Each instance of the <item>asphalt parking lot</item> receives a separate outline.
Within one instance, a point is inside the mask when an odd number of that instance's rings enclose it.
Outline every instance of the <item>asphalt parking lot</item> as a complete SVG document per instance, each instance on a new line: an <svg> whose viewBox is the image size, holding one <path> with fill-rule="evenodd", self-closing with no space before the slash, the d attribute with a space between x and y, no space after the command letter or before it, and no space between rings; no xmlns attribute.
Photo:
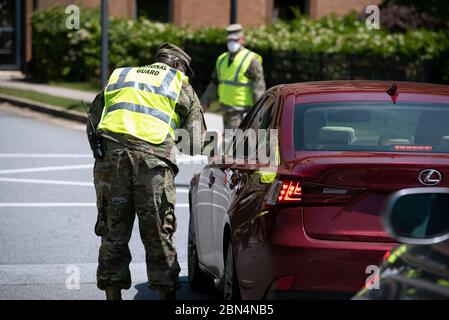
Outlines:
<svg viewBox="0 0 449 320"><path fill-rule="evenodd" d="M96 218L95 194L92 182L93 161L84 131L84 126L79 124L52 118L0 103L0 244L0 299L104 299L103 293L96 288L95 276L100 239L94 234L93 229ZM184 158L177 179L177 203L176 212L178 223L176 242L183 286L178 295L180 299L205 299L216 298L215 294L199 295L190 291L187 282L187 273L188 183L192 174L201 168L201 164L190 164L188 158ZM133 284L130 290L124 292L123 299L158 299L160 295L147 289L144 251L140 240L136 221L130 247L133 258L131 266ZM76 279L80 279L78 287Z"/></svg>

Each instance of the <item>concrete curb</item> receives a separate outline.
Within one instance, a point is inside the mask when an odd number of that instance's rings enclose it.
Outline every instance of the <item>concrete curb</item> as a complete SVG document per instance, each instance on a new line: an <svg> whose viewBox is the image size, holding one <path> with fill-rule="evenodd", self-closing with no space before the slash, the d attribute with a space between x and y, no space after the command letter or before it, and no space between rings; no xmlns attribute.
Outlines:
<svg viewBox="0 0 449 320"><path fill-rule="evenodd" d="M4 94L0 94L0 102L6 102L15 106L25 108L44 113L58 117L83 123L87 123L87 116L85 113L73 110L69 110L64 108L50 105L30 100Z"/></svg>

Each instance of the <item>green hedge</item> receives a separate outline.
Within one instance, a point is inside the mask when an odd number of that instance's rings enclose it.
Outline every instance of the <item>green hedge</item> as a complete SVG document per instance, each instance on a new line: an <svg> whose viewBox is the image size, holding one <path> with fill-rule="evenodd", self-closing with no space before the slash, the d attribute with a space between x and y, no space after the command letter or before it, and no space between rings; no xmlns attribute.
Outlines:
<svg viewBox="0 0 449 320"><path fill-rule="evenodd" d="M394 56L417 61L430 60L431 82L449 82L449 36L444 32L434 32L423 30L391 34L383 30L369 30L353 15L342 18L330 17L317 20L301 18L292 22L282 22L267 26L246 30L246 43L248 47L265 52L269 50L281 51L296 50L302 53L352 54L383 57ZM69 30L65 28L65 20L67 16L62 8L56 8L45 11L36 11L32 17L34 61L36 77L47 80L55 80L59 79L79 81L98 79L100 72L100 40L101 33L99 11L81 8L81 30ZM202 50L207 58L210 52L219 52L224 49L225 33L222 29L210 28L193 31L186 27L177 27L170 24L156 23L143 18L133 21L114 19L110 21L110 59L111 69L116 67L148 64L152 61L156 48L163 42L169 41L181 46L195 45L201 49L199 54L197 49L193 59L202 59L198 56ZM198 74L205 70L196 70Z"/></svg>

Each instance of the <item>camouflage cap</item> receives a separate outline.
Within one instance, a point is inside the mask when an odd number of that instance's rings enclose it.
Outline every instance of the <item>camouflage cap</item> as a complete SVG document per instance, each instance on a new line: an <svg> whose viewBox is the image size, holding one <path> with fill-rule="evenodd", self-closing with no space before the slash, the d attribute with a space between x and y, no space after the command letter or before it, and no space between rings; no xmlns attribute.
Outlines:
<svg viewBox="0 0 449 320"><path fill-rule="evenodd" d="M169 43L163 43L158 49L156 55L156 57L163 55L174 56L182 60L188 65L190 65L192 59L191 58L186 52L177 46L173 44Z"/></svg>
<svg viewBox="0 0 449 320"><path fill-rule="evenodd" d="M228 31L227 40L236 40L240 39L243 35L243 29L241 24L230 24L226 29L227 33Z"/></svg>

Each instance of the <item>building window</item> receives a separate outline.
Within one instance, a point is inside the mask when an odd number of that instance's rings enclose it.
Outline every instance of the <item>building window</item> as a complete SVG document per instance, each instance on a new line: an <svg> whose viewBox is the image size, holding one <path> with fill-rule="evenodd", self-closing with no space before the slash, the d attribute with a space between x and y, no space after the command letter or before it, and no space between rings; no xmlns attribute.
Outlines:
<svg viewBox="0 0 449 320"><path fill-rule="evenodd" d="M144 17L151 20L161 22L172 22L172 11L172 0L150 0L152 1L144 0L136 0L137 12L137 17Z"/></svg>
<svg viewBox="0 0 449 320"><path fill-rule="evenodd" d="M275 22L281 20L292 20L296 18L299 12L302 15L307 15L309 10L308 5L309 0L273 0L273 16L272 21Z"/></svg>

